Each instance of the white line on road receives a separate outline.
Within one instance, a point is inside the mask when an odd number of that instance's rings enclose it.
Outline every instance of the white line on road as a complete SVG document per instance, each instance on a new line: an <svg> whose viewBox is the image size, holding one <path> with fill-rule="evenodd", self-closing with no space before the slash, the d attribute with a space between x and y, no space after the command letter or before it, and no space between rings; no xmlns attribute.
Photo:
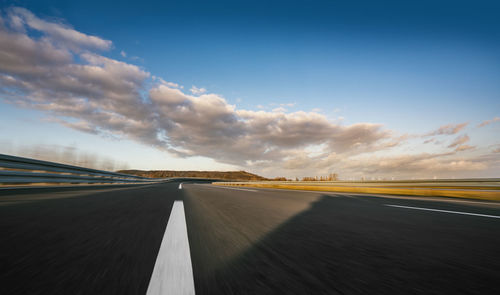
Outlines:
<svg viewBox="0 0 500 295"><path fill-rule="evenodd" d="M444 202L451 203L464 203L479 204L486 205L494 207L499 207L500 203L496 202L489 201L471 200L451 199L440 197L436 197L414 196L415 197L407 196L403 196L382 194L360 193L347 193L343 192L327 191L298 190L291 189L272 188L263 187L258 189L262 192L267 191L282 191L300 193L330 194L335 194L339 196L344 196L347 194L352 197L358 196L363 197L375 197L395 199L415 200L434 201ZM202 185L201 183L197 185Z"/></svg>
<svg viewBox="0 0 500 295"><path fill-rule="evenodd" d="M217 186L217 187L227 189L237 190L244 191L258 192L257 190L249 189L238 188L230 187L221 186Z"/></svg>
<svg viewBox="0 0 500 295"><path fill-rule="evenodd" d="M182 189L182 183L180 183L178 189Z"/></svg>
<svg viewBox="0 0 500 295"><path fill-rule="evenodd" d="M418 210L431 211L439 212L456 214L467 215L484 217L493 218L500 218L500 216L481 214L480 214L465 212L454 211L435 209L426 208L414 207L406 206L394 205L386 204L385 206L395 207L402 208Z"/></svg>
<svg viewBox="0 0 500 295"><path fill-rule="evenodd" d="M172 295L183 294L195 294L193 274L191 262L190 251L183 202L175 200L155 264L153 272L147 291L147 295L174 294Z"/></svg>

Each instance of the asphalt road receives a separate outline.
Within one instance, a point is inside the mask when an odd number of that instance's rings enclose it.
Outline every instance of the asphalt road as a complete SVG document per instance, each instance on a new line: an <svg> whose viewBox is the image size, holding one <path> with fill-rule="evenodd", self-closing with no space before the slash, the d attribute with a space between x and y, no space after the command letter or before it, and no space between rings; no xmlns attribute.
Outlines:
<svg viewBox="0 0 500 295"><path fill-rule="evenodd" d="M500 203L408 197L387 197L317 192L286 191L267 189L237 189L185 182L179 190L179 182L136 186L72 188L52 188L0 190L0 294L146 294L174 202L183 200L196 294L497 294L500 280L500 217Z"/></svg>

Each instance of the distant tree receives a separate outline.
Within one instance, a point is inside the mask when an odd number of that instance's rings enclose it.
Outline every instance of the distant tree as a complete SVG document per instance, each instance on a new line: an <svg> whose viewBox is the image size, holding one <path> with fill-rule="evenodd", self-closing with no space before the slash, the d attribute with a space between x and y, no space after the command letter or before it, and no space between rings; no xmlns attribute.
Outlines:
<svg viewBox="0 0 500 295"><path fill-rule="evenodd" d="M272 180L277 181L287 181L287 178L285 177L276 177Z"/></svg>
<svg viewBox="0 0 500 295"><path fill-rule="evenodd" d="M328 176L328 181L337 181L338 179L338 174L336 173L330 173Z"/></svg>
<svg viewBox="0 0 500 295"><path fill-rule="evenodd" d="M338 179L338 174L336 173L331 173L327 176L320 176L308 177L304 177L303 176L302 181L337 181ZM299 181L297 177L295 181Z"/></svg>
<svg viewBox="0 0 500 295"><path fill-rule="evenodd" d="M315 177L304 177L303 176L302 181L317 181L317 178Z"/></svg>

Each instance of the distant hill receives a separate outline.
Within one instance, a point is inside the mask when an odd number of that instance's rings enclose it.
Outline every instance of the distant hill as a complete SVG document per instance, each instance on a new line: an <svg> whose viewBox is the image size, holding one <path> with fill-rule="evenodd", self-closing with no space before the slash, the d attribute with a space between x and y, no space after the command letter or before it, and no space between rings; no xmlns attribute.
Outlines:
<svg viewBox="0 0 500 295"><path fill-rule="evenodd" d="M119 173L123 173L145 177L156 178L186 177L208 178L212 179L231 180L251 180L255 181L262 180L269 180L261 176L244 171L229 171L225 172L217 171L183 171L161 170L153 170L149 171L141 170L120 170Z"/></svg>

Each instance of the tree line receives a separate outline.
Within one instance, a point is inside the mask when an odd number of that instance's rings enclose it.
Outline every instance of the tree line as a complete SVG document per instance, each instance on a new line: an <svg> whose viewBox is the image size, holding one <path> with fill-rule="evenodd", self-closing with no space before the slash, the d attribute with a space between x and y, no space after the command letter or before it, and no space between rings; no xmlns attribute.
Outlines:
<svg viewBox="0 0 500 295"><path fill-rule="evenodd" d="M338 179L338 174L336 173L331 173L326 176L320 176L308 177L304 177L300 180L296 176L295 181L308 181L306 182L315 181L337 181ZM292 181L292 179L288 179L285 177L277 177L272 180L277 181Z"/></svg>

